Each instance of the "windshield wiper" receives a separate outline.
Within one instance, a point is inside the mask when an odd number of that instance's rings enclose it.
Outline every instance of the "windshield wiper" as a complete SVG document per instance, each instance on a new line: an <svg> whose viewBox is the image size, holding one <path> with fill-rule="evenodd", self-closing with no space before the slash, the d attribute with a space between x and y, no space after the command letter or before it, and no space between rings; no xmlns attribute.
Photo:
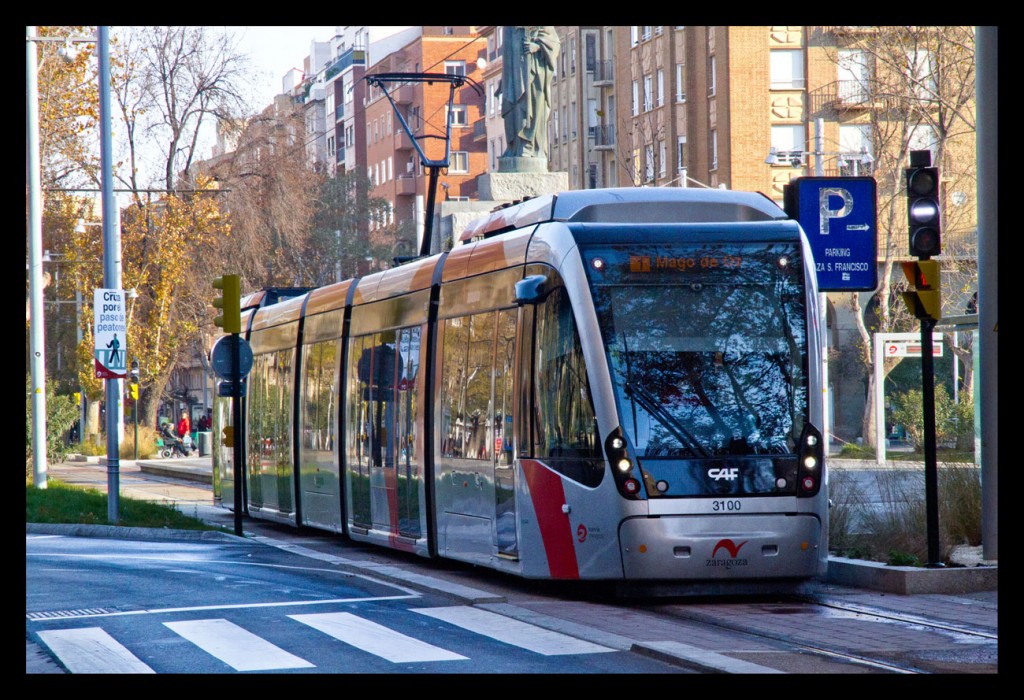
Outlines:
<svg viewBox="0 0 1024 700"><path fill-rule="evenodd" d="M626 394L643 408L674 436L678 442L691 451L694 455L706 458L711 457L710 453L701 446L699 442L678 420L662 407L648 391L637 383L628 381L625 385Z"/></svg>

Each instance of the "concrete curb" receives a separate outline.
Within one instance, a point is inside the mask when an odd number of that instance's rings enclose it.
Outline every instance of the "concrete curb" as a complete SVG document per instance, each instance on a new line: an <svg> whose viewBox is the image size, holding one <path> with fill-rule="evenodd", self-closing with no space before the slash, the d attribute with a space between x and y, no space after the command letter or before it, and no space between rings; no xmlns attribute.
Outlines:
<svg viewBox="0 0 1024 700"><path fill-rule="evenodd" d="M932 568L901 566L890 566L884 563L830 556L826 581L835 585L876 590L899 594L957 594L998 590L998 566L952 567Z"/></svg>
<svg viewBox="0 0 1024 700"><path fill-rule="evenodd" d="M67 536L113 538L133 540L213 541L223 541L252 544L253 540L223 532L211 530L180 530L118 526L114 525L39 523L26 523L26 534L46 534Z"/></svg>

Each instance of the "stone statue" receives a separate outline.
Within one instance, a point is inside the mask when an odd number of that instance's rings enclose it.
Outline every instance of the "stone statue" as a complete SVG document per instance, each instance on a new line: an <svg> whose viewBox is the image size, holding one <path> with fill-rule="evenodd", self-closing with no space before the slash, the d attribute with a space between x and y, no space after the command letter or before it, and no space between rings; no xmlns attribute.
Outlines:
<svg viewBox="0 0 1024 700"><path fill-rule="evenodd" d="M551 85L561 44L553 26L504 26L503 31L503 71L500 89L507 144L500 169L516 171L546 169L547 149L547 129L550 110ZM542 168L527 167L522 159L539 159L537 165L543 164Z"/></svg>

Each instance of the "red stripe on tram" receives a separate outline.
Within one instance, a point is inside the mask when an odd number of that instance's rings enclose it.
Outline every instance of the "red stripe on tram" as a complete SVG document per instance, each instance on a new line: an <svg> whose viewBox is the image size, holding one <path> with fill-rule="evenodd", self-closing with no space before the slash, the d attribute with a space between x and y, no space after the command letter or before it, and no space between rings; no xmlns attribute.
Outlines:
<svg viewBox="0 0 1024 700"><path fill-rule="evenodd" d="M521 465L526 479L541 535L549 567L550 575L557 579L579 579L579 571L568 514L562 511L562 507L566 502L561 476L534 460L522 460Z"/></svg>

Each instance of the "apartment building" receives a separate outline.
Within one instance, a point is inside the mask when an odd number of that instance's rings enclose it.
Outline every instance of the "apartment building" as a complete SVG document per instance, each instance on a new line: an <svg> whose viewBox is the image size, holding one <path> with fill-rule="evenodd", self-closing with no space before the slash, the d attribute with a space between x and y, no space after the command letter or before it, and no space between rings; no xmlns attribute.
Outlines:
<svg viewBox="0 0 1024 700"><path fill-rule="evenodd" d="M943 243L946 256L969 261L976 236L973 129L955 113L973 114L971 56L960 48L973 40L971 36L946 36L958 28L912 28L911 40L894 41L893 28L839 26L559 26L562 52L553 87L549 168L567 172L573 189L625 186L698 186L763 192L781 205L785 186L798 176L873 176L878 183L879 266L907 257L905 200L901 178L911 150L929 150L943 177ZM833 428L850 441L860 433L864 401L861 379L835 379ZM829 293L826 311L830 348L850 347L859 341L851 293ZM856 303L867 309L873 302L870 293L859 295ZM939 85L940 76L952 76L951 84Z"/></svg>

